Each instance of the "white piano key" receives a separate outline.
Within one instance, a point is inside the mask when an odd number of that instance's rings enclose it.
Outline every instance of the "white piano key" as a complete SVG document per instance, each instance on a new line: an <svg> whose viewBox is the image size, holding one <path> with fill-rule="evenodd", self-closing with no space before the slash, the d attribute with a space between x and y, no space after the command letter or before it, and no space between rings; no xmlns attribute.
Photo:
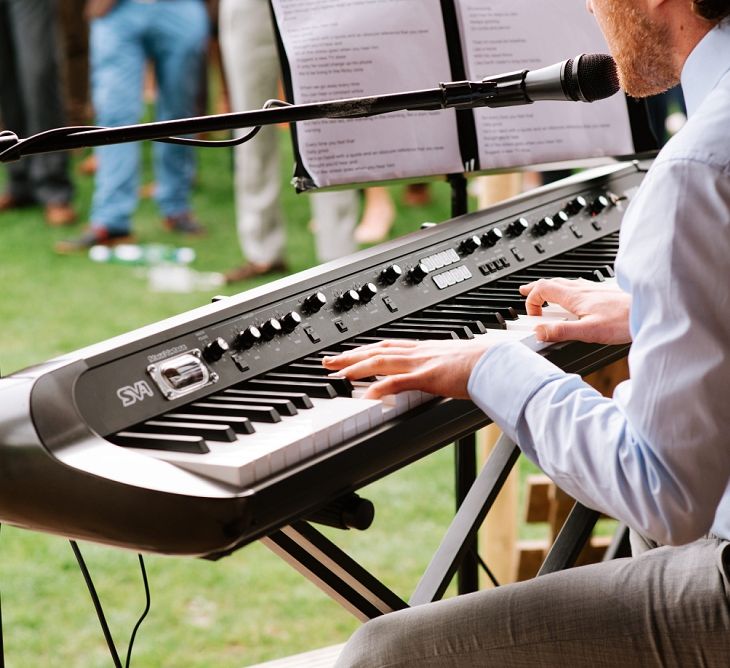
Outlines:
<svg viewBox="0 0 730 668"><path fill-rule="evenodd" d="M235 443L209 443L210 452L205 455L191 456L187 453L177 453L147 450L145 452L187 470L237 486L249 486L266 477L283 471L316 454L327 450L378 425L382 418L381 401L337 397L331 400L313 399L314 408L300 411L296 416L284 416L281 422L276 424L258 423L254 434L240 436Z"/></svg>

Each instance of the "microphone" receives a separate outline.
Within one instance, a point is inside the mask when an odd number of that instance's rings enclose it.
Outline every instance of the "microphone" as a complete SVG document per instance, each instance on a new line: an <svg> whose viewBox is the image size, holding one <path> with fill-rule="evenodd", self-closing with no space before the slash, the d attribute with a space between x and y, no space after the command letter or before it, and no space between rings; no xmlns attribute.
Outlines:
<svg viewBox="0 0 730 668"><path fill-rule="evenodd" d="M493 108L531 104L536 101L550 100L591 102L611 96L619 90L619 78L613 57L603 54L581 54L575 58L533 71L524 70L488 77L480 81L464 81L441 83L438 88L299 105L282 104L259 110L111 128L62 128L46 131L24 139L9 131L0 131L0 162L10 162L27 155L78 148L145 140L182 142L176 136L201 132L261 126L328 118L360 118L404 110L471 109L485 106ZM199 145L221 145L221 142L195 142ZM253 132L229 145L251 139Z"/></svg>
<svg viewBox="0 0 730 668"><path fill-rule="evenodd" d="M618 73L614 59L608 54L582 54L571 59L533 71L525 70L483 78L482 83L495 85L494 95L484 102L486 107L503 107L530 104L536 101L569 101L592 102L612 96L620 89Z"/></svg>

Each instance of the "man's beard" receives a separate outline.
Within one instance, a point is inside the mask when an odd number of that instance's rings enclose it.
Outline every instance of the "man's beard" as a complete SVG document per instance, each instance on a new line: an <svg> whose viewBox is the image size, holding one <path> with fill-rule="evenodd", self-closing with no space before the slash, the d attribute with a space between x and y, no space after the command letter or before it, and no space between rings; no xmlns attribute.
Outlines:
<svg viewBox="0 0 730 668"><path fill-rule="evenodd" d="M606 13L606 25L602 26L611 50L617 64L622 88L629 95L639 98L661 93L677 84L679 80L679 73L675 71L671 50L670 30L665 26L651 21L647 16L634 6L632 0L603 0L602 4Z"/></svg>

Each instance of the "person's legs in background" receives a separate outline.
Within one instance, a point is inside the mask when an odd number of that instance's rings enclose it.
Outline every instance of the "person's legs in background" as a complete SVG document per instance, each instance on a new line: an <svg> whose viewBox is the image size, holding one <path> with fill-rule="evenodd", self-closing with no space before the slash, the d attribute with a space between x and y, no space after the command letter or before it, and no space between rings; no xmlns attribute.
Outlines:
<svg viewBox="0 0 730 668"><path fill-rule="evenodd" d="M161 121L194 116L201 79L200 70L204 67L209 33L209 19L204 3L199 0L176 0L156 3L150 9L154 16L144 39L145 50L154 64L158 89L156 116ZM202 227L192 218L190 198L195 171L195 155L192 147L157 142L153 147L155 163L156 183L156 198L168 229L184 233L193 234L202 232Z"/></svg>
<svg viewBox="0 0 730 668"><path fill-rule="evenodd" d="M354 231L357 224L360 208L357 190L343 190L328 192L315 192L309 195L313 221L317 259L321 262L327 262L352 253L358 249L354 237Z"/></svg>
<svg viewBox="0 0 730 668"><path fill-rule="evenodd" d="M138 121L142 112L142 84L145 56L142 40L151 6L123 0L107 14L91 21L90 42L90 59L92 99L98 125L110 127L132 124ZM140 161L140 146L135 143L124 143L96 148L97 167L90 219L91 229L79 238L58 242L54 248L61 253L83 251L96 243L112 243L129 240L131 232L131 219L137 205Z"/></svg>
<svg viewBox="0 0 730 668"><path fill-rule="evenodd" d="M6 127L23 137L66 124L59 82L59 63L58 20L55 1L50 0L0 0L0 114ZM44 205L47 222L52 225L63 225L73 222L75 215L70 205L73 194L73 188L68 172L68 157L66 153L57 152L28 157L8 165L9 183L7 194L0 196L0 211L28 204L38 203Z"/></svg>
<svg viewBox="0 0 730 668"><path fill-rule="evenodd" d="M239 242L248 262L226 273L226 281L234 282L275 271L285 270L284 259L285 230L280 198L281 181L278 132L274 126L264 126L253 140L236 147L234 181ZM220 44L232 111L244 111L259 108L269 99L277 97L279 65L270 13L267 3L257 0L222 0L220 7ZM250 129L237 131L237 137L246 134Z"/></svg>

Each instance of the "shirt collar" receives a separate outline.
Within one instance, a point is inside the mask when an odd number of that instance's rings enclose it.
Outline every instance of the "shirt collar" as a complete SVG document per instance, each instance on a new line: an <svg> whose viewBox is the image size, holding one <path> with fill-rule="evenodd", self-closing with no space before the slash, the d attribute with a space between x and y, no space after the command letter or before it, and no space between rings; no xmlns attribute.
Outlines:
<svg viewBox="0 0 730 668"><path fill-rule="evenodd" d="M718 25L711 29L695 47L687 58L683 68L681 78L682 88L689 116L695 112L705 98L717 84L725 73L730 69L730 21L721 21Z"/></svg>

